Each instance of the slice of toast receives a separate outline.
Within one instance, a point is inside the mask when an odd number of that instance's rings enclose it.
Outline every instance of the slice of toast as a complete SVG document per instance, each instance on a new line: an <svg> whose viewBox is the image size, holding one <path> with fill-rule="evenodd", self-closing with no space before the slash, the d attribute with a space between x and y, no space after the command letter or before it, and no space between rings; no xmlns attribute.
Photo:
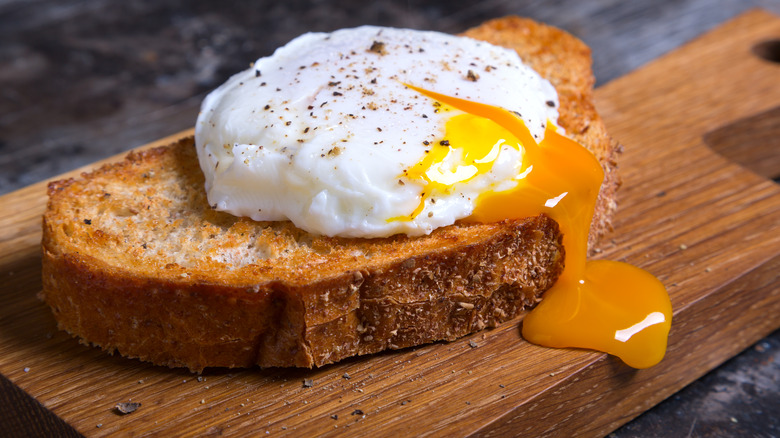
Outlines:
<svg viewBox="0 0 780 438"><path fill-rule="evenodd" d="M563 271L563 249L557 223L545 216L483 224L458 223L422 237L397 236L379 239L353 239L313 236L285 222L257 222L212 210L208 205L192 137L170 145L128 155L126 159L75 178L49 184L49 203L43 218L43 300L51 307L60 327L87 343L157 364L200 371L205 367L293 366L304 367L320 366L352 356L457 338L514 318L536 303ZM559 89L562 125L567 132L592 150L605 167L606 175L591 234L591 244L609 224L617 182L613 156L615 149L591 103L593 82L588 49L572 35L532 21L512 17L491 21L466 33L470 36L517 49L523 58Z"/></svg>

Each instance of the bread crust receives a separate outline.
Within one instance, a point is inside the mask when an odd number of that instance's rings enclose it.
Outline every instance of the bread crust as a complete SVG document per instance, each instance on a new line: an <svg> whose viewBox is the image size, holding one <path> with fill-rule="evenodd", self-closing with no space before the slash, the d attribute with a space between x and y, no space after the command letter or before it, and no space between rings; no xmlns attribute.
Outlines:
<svg viewBox="0 0 780 438"><path fill-rule="evenodd" d="M208 205L192 138L185 138L171 145L129 154L124 161L108 165L75 179L56 181L49 184L49 202L43 218L42 260L43 282L42 298L51 308L60 328L90 344L159 365L186 367L197 373L207 367L318 367L354 356L455 338L513 319L534 305L562 272L564 251L557 223L545 216L483 224L457 223L422 237L397 236L381 239L352 239L312 236L285 222L256 222L212 210ZM508 16L468 31L466 35L512 48L558 88L561 101L561 125L600 159L608 175L597 209L591 236L593 242L608 225L614 206L614 145L590 102L593 82L587 47L569 34L528 20Z"/></svg>

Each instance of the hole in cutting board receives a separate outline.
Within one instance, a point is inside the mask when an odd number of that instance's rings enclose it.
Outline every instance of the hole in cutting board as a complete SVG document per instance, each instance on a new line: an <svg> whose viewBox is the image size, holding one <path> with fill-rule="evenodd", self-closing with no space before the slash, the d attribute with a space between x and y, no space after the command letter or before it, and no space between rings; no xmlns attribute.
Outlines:
<svg viewBox="0 0 780 438"><path fill-rule="evenodd" d="M703 138L706 145L719 154L732 161L758 174L776 182L780 182L780 105L764 112L734 122L705 134Z"/></svg>
<svg viewBox="0 0 780 438"><path fill-rule="evenodd" d="M780 63L780 39L773 40L769 40L761 42L753 46L752 50L755 55L765 60L776 63Z"/></svg>

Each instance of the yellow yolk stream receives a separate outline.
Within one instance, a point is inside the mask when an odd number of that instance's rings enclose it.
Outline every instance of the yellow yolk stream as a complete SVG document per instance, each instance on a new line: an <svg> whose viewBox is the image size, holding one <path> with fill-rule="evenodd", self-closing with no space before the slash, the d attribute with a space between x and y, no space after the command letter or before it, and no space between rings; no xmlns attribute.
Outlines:
<svg viewBox="0 0 780 438"><path fill-rule="evenodd" d="M556 348L572 347L598 350L620 357L626 364L635 368L647 368L660 362L665 354L672 315L671 303L662 283L646 271L625 263L605 260L586 261L588 235L596 201L603 178L603 171L598 161L586 148L562 135L549 122L543 141L537 144L520 118L507 110L409 86L423 95L467 113L453 117L447 124L445 137L450 144L435 145L427 156L407 173L408 178L423 178L427 183L422 203L434 190L445 192L454 184L488 171L498 153L495 148L503 143L523 150L522 164L518 169L518 184L514 189L486 192L479 197L469 221L488 222L546 214L555 220L561 228L565 253L565 269L553 287L544 294L544 300L524 318L522 331L524 339L536 344ZM442 161L456 148L462 149L461 165L447 171L440 169ZM411 217L422 211L422 204Z"/></svg>

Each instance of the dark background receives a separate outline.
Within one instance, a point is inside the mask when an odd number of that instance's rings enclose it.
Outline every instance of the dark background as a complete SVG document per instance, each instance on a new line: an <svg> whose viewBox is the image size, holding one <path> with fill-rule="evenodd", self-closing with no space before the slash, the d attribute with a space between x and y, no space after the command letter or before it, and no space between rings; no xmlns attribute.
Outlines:
<svg viewBox="0 0 780 438"><path fill-rule="evenodd" d="M745 0L623 1L619 0L489 1L442 0L398 1L367 0L315 1L292 0L251 2L162 0L108 1L0 0L0 195L191 127L204 94L253 61L305 31L324 31L367 24L427 29L456 33L490 18L511 14L527 16L563 28L584 40L593 48L594 70L598 86L633 70L748 9L758 6L780 15L780 0ZM775 333L612 434L617 437L676 436L780 436L780 331ZM0 392L15 390L10 382L1 381Z"/></svg>

